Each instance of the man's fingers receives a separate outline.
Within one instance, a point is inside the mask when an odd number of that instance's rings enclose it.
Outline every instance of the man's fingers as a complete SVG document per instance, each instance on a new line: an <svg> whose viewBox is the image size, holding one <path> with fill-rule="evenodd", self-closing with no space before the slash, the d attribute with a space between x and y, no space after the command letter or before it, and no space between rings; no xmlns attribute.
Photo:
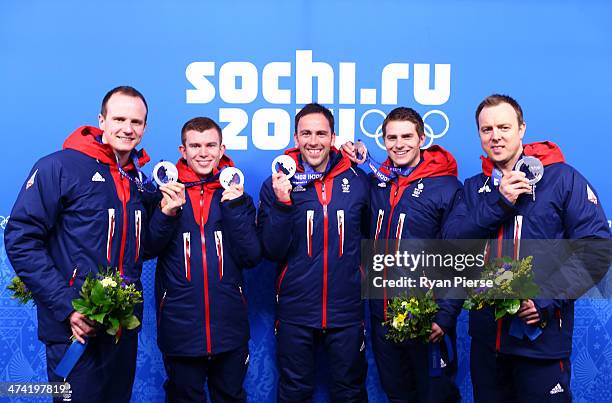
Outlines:
<svg viewBox="0 0 612 403"><path fill-rule="evenodd" d="M76 330L73 327L72 333L76 340L82 344L85 344L85 341L81 334L81 332Z"/></svg>

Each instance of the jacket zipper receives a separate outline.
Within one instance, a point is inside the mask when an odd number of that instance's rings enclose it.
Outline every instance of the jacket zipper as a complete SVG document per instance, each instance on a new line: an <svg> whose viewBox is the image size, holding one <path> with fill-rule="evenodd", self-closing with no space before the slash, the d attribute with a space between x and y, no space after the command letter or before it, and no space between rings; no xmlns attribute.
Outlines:
<svg viewBox="0 0 612 403"><path fill-rule="evenodd" d="M119 196L122 204L122 214L123 220L121 240L120 248L119 265L119 270L121 275L123 275L123 261L125 252L126 232L127 234L128 220L127 208L126 191L125 187L127 184L129 192L129 182L120 175L121 193Z"/></svg>
<svg viewBox="0 0 612 403"><path fill-rule="evenodd" d="M326 330L327 324L327 308L328 266L328 216L327 199L326 192L325 181L322 181L322 196L323 202L324 224L323 228L324 230L324 242L323 283L323 296L322 319L322 328Z"/></svg>
<svg viewBox="0 0 612 403"><path fill-rule="evenodd" d="M208 275L206 253L206 248L204 228L204 187L202 185L200 195L200 230L202 250L202 264L204 279L204 292L205 314L206 338L207 345L206 346L208 355L210 355L212 351L211 344L210 319L209 297L208 292Z"/></svg>

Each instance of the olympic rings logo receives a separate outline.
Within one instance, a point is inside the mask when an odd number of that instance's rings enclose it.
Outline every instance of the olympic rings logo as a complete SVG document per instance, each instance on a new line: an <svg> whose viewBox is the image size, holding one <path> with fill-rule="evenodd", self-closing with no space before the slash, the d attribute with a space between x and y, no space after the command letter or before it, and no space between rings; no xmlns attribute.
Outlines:
<svg viewBox="0 0 612 403"><path fill-rule="evenodd" d="M427 149L433 144L434 140L443 137L448 132L450 125L448 117L442 110L430 110L422 116L424 123L424 129L425 135L428 139L423 146L422 149ZM365 129L364 123L367 116L373 113L381 116L383 121L386 118L386 114L382 111L378 109L372 109L365 112L360 119L360 128L362 133L371 138L375 139L377 145L384 150L386 149L382 140L382 122L374 132L370 132ZM439 115L443 118L445 123L444 128L441 132L435 133L431 125L427 123L427 118L434 114Z"/></svg>

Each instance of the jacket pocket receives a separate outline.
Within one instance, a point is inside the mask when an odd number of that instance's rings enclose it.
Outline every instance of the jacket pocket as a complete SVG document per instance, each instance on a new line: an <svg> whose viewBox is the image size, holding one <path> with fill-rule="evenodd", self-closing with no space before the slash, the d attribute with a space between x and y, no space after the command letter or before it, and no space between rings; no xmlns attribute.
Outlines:
<svg viewBox="0 0 612 403"><path fill-rule="evenodd" d="M188 281L191 281L190 258L190 246L191 248L190 232L184 232L183 235L183 244L184 264L184 268L185 276Z"/></svg>
<svg viewBox="0 0 612 403"><path fill-rule="evenodd" d="M314 229L314 210L307 210L306 215L307 213L306 220L306 228L307 252L309 257L312 257L312 241Z"/></svg>
<svg viewBox="0 0 612 403"><path fill-rule="evenodd" d="M402 237L404 223L406 214L402 212L399 216L397 225L396 230L395 239L396 237L396 251L399 251L400 244Z"/></svg>
<svg viewBox="0 0 612 403"><path fill-rule="evenodd" d="M219 279L222 280L224 271L223 262L223 246L222 231L214 231L216 250L218 261Z"/></svg>
<svg viewBox="0 0 612 403"><path fill-rule="evenodd" d="M166 299L167 294L167 290L165 290L159 304L158 310L158 314L157 323L159 327L159 323L160 325L163 309Z"/></svg>
<svg viewBox="0 0 612 403"><path fill-rule="evenodd" d="M277 304L279 302L279 298L281 286L285 275L288 268L288 264L285 264L285 265L279 276L277 280L276 287L276 300Z"/></svg>
<svg viewBox="0 0 612 403"><path fill-rule="evenodd" d="M111 265L112 252L112 248L113 238L115 230L115 209L110 208L112 209L108 209L108 219L107 242L107 252L106 254L108 265Z"/></svg>
<svg viewBox="0 0 612 403"><path fill-rule="evenodd" d="M339 247L339 257L343 256L344 241L345 225L344 214L344 210L337 210L337 223L338 227Z"/></svg>
<svg viewBox="0 0 612 403"><path fill-rule="evenodd" d="M135 230L135 261L137 262L139 258L140 254L141 238L142 218L142 214L141 210L135 210L134 214Z"/></svg>

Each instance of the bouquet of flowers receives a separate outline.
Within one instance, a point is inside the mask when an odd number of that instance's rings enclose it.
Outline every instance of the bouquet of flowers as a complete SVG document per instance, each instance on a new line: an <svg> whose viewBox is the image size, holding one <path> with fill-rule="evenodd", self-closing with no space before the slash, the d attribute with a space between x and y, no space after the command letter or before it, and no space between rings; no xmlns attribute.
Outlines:
<svg viewBox="0 0 612 403"><path fill-rule="evenodd" d="M488 264L484 267L481 279L489 283L494 285L494 287L488 288L480 287L468 291L468 298L464 301L463 308L469 310L478 310L488 306L494 307L495 315L495 319L497 320L507 315L513 315L517 313L521 304L521 300L530 299L536 297L540 290L534 279L534 275L532 267L532 257L530 256L519 260L514 260L506 257L497 259Z"/></svg>
<svg viewBox="0 0 612 403"><path fill-rule="evenodd" d="M8 290L13 291L11 298L19 300L19 303L24 305L31 301L35 303L31 292L18 276L15 276L7 287Z"/></svg>
<svg viewBox="0 0 612 403"><path fill-rule="evenodd" d="M388 306L388 318L383 324L389 328L386 338L395 342L400 343L408 339L417 339L426 344L431 333L432 323L439 308L433 297L432 289L422 296L399 296L390 300Z"/></svg>
<svg viewBox="0 0 612 403"><path fill-rule="evenodd" d="M100 324L105 330L107 334L115 336L115 342L118 343L121 333L121 329L133 329L139 326L140 322L133 312L136 304L143 302L142 292L137 290L134 284L130 284L128 279L110 268L105 271L101 270L95 277L90 273L85 280L80 292L80 298L72 301L73 308L91 320Z"/></svg>

